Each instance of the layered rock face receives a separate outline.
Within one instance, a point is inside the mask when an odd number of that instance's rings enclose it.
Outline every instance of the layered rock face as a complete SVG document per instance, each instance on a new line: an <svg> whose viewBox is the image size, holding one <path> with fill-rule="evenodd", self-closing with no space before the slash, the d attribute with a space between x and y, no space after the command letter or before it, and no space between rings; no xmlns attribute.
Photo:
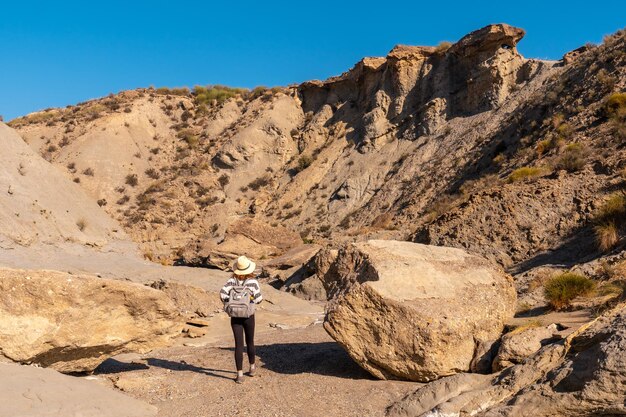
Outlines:
<svg viewBox="0 0 626 417"><path fill-rule="evenodd" d="M425 382L469 369L478 344L499 338L505 321L512 317L516 298L511 278L484 260L458 249L426 246L407 242L389 241L370 241L349 245L340 251L333 269L338 274L328 273L323 277L328 293L337 297L329 306L324 326L328 333L344 347L355 361L377 378L401 378Z"/></svg>
<svg viewBox="0 0 626 417"><path fill-rule="evenodd" d="M522 71L525 61L516 49L516 44L524 35L524 30L503 24L488 26L467 35L451 47L433 47L397 46L384 58L366 58L345 74L325 81L305 83L298 89L303 101L303 110L319 112L325 104L338 110L333 118L343 120L353 129L352 136L362 144L372 144L394 129L399 128L398 136L411 139L426 134L432 134L449 119L458 116L466 116L493 109L501 104L516 84L527 80L529 72Z"/></svg>
<svg viewBox="0 0 626 417"><path fill-rule="evenodd" d="M37 364L64 372L81 372L93 370L104 360L117 354L128 352L144 353L158 347L167 346L182 330L182 321L173 303L165 293L142 285L87 276L79 276L53 271L35 271L0 269L0 356L16 362Z"/></svg>

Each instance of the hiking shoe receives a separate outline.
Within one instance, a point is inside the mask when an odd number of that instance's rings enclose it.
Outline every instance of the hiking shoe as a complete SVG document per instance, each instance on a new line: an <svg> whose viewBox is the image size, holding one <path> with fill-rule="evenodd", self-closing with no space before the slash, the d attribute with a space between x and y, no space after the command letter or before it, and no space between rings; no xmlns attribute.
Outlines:
<svg viewBox="0 0 626 417"><path fill-rule="evenodd" d="M244 377L242 376L237 376L235 380L236 383L238 384L242 384L244 381Z"/></svg>
<svg viewBox="0 0 626 417"><path fill-rule="evenodd" d="M250 369L248 373L248 376L253 377L255 376L257 371L256 372L256 368L252 369Z"/></svg>

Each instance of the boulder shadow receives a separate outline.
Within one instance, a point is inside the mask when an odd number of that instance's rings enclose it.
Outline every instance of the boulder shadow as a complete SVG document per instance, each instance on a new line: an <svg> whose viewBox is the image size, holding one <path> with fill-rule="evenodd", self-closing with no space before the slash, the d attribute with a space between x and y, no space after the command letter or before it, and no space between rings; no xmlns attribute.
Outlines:
<svg viewBox="0 0 626 417"><path fill-rule="evenodd" d="M236 372L231 370L215 369L196 366L183 361L178 362L154 358L147 358L147 362L149 366L158 367L174 371L189 371L203 374L214 377L232 380L233 376L219 374L221 373L233 375L236 375Z"/></svg>
<svg viewBox="0 0 626 417"><path fill-rule="evenodd" d="M319 343L281 343L256 346L256 355L262 362L264 368L280 374L296 374L309 373L348 379L365 379L374 380L375 378L357 364L336 342L321 342ZM221 348L233 352L234 348Z"/></svg>
<svg viewBox="0 0 626 417"><path fill-rule="evenodd" d="M196 366L183 361L177 362L163 359L151 358L146 359L145 363L127 362L123 362L112 358L106 360L95 369L94 374L98 374L102 375L109 374L114 374L139 370L145 370L151 367L157 367L175 371L188 371L200 373L214 377L232 380L234 378L228 374L236 375L235 371L230 370L214 369Z"/></svg>
<svg viewBox="0 0 626 417"><path fill-rule="evenodd" d="M94 370L94 374L106 375L107 374L113 374L132 371L150 369L145 363L131 362L124 362L116 359L110 358L103 362Z"/></svg>

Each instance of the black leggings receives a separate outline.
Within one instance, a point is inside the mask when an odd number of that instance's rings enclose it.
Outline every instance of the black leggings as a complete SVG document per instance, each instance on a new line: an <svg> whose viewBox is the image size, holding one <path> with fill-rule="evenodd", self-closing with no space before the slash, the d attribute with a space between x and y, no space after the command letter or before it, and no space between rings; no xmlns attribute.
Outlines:
<svg viewBox="0 0 626 417"><path fill-rule="evenodd" d="M255 316L253 315L248 318L231 318L231 325L235 340L235 361L237 370L242 371L243 367L244 331L245 333L245 340L249 362L251 364L255 364L255 349L254 342L255 320Z"/></svg>

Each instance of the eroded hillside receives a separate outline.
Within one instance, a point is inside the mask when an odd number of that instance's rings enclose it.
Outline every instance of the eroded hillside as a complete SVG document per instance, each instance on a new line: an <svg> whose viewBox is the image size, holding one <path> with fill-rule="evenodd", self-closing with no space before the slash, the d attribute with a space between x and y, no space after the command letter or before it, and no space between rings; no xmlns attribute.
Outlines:
<svg viewBox="0 0 626 417"><path fill-rule="evenodd" d="M244 91L221 87L188 89L138 89L73 106L31 114L11 122L28 143L87 191L108 212L121 222L149 259L223 266L234 252L246 251L256 258L272 257L305 242L325 243L373 237L406 239L468 248L508 267L519 266L546 251L560 249L565 259L595 250L591 221L595 210L609 194L623 186L624 152L623 116L613 117L607 113L607 99L626 88L624 32L607 39L603 45L583 47L556 63L523 58L515 49L525 31L505 25L492 25L467 35L455 44L432 47L396 46L386 57L364 59L341 76L284 88ZM591 246L566 245L573 239Z"/></svg>

